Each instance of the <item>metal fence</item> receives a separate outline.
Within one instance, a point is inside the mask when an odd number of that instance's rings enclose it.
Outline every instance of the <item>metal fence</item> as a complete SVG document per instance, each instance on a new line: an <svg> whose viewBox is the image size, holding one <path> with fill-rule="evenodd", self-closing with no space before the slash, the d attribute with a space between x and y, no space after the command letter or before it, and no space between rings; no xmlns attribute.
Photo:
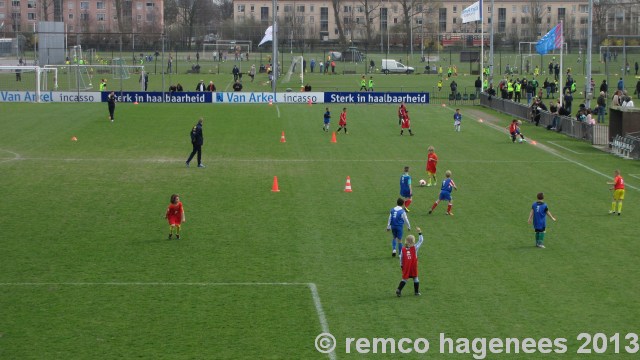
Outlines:
<svg viewBox="0 0 640 360"><path fill-rule="evenodd" d="M571 137L587 141L594 145L609 145L609 133L608 126L600 124L590 125L584 122L579 121L571 117L565 116L554 115L547 111L541 111L539 124ZM484 93L480 95L480 105L508 114L517 118L533 122L533 115L529 106L496 97L489 96Z"/></svg>

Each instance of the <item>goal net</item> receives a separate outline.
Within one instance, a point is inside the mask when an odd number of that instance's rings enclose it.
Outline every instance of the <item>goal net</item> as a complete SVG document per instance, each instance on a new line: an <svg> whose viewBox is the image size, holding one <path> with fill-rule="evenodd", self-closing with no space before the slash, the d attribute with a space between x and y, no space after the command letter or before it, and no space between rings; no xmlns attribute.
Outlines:
<svg viewBox="0 0 640 360"><path fill-rule="evenodd" d="M246 61L247 59L247 55L252 51L252 45L251 41L236 41L220 40L215 43L203 43L203 58L215 61L224 61L231 60Z"/></svg>
<svg viewBox="0 0 640 360"><path fill-rule="evenodd" d="M33 97L32 101L38 101L40 96L40 91L48 91L57 90L57 69L47 69L36 66L0 66L0 91L7 91L30 92L37 94Z"/></svg>
<svg viewBox="0 0 640 360"><path fill-rule="evenodd" d="M304 85L304 75L303 62L304 60L302 56L294 56L290 65L289 69L284 77L282 82L289 83L291 79L294 74L299 74L299 80L301 85Z"/></svg>
<svg viewBox="0 0 640 360"><path fill-rule="evenodd" d="M114 62L110 65L46 65L46 68L53 68L58 69L58 86L60 91L85 91L92 90L96 91L100 90L100 84L104 81L107 85L104 91L118 89L118 90L139 91L144 90L144 82L139 80L144 77L144 65L124 65L124 63L117 64L114 58Z"/></svg>

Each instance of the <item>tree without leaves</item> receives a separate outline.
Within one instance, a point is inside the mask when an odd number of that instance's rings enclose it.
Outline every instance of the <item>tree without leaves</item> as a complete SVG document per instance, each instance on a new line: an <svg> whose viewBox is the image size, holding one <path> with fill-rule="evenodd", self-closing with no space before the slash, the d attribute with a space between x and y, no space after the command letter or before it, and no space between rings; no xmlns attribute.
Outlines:
<svg viewBox="0 0 640 360"><path fill-rule="evenodd" d="M340 10L341 0L330 0L332 1L332 5L334 12L334 16L339 36L339 41L341 44L346 45L346 38L345 38L343 26L342 21L340 18Z"/></svg>

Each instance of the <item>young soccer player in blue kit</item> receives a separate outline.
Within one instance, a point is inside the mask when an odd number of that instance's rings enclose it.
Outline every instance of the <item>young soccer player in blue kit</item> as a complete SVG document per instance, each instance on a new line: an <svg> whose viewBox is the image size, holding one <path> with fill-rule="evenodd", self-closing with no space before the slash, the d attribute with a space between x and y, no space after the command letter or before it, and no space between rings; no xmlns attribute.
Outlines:
<svg viewBox="0 0 640 360"><path fill-rule="evenodd" d="M456 111L453 116L454 122L454 129L456 132L460 132L462 117L461 112L460 114L460 109L456 109Z"/></svg>
<svg viewBox="0 0 640 360"><path fill-rule="evenodd" d="M546 248L543 244L545 234L546 226L546 218L547 214L554 222L557 219L552 215L548 209L548 207L544 201L544 193L537 193L537 201L532 204L532 209L531 209L528 221L529 224L533 223L535 233L536 247L541 248Z"/></svg>
<svg viewBox="0 0 640 360"><path fill-rule="evenodd" d="M430 211L427 213L432 214L433 211L438 205L441 200L448 200L448 205L446 214L452 216L454 215L451 211L452 207L452 200L451 193L453 190L457 190L457 188L451 177L452 174L450 170L445 171L445 178L442 183L441 190L438 200L436 200L432 206Z"/></svg>
<svg viewBox="0 0 640 360"><path fill-rule="evenodd" d="M397 253L401 253L402 246L403 230L405 222L409 231L410 231L411 227L406 213L402 206L404 205L404 200L401 198L397 198L397 206L391 209L386 230L391 231L393 235L392 244L392 257L395 257Z"/></svg>
<svg viewBox="0 0 640 360"><path fill-rule="evenodd" d="M324 120L323 129L326 132L330 131L329 130L331 116L328 106L326 109L326 113L325 111L324 116L323 122Z"/></svg>
<svg viewBox="0 0 640 360"><path fill-rule="evenodd" d="M404 172L401 176L400 181L400 195L404 200L404 208L407 212L411 211L408 208L412 201L412 192L411 177L409 174L409 166L404 166Z"/></svg>

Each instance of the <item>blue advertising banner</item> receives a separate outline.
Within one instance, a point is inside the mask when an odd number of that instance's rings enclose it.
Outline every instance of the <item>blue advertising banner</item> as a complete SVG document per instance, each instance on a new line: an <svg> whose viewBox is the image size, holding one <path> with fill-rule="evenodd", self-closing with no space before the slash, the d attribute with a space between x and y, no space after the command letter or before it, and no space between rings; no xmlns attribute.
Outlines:
<svg viewBox="0 0 640 360"><path fill-rule="evenodd" d="M142 103L212 103L212 92L168 92L164 93L160 92L121 92L115 91L115 95L117 96L119 102L126 102L131 103L135 102ZM109 92L102 92L101 95L102 102L106 102Z"/></svg>
<svg viewBox="0 0 640 360"><path fill-rule="evenodd" d="M362 103L373 104L398 103L415 104L429 104L429 93L409 92L396 92L392 93L374 92L324 92L324 103Z"/></svg>

